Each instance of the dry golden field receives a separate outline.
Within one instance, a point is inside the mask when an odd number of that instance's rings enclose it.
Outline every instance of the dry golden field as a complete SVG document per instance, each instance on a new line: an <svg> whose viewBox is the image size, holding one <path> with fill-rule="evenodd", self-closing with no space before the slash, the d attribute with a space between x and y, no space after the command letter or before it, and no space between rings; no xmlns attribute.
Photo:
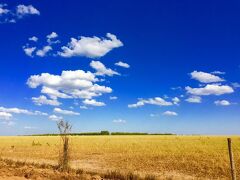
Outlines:
<svg viewBox="0 0 240 180"><path fill-rule="evenodd" d="M103 173L109 171L118 171L123 173L132 172L140 175L152 174L161 179L230 179L230 175L229 160L226 137L222 136L164 136L156 135L138 136L133 135L129 136L71 136L71 167L90 172ZM15 136L13 137L0 137L0 157L16 161L33 162L48 164L57 164L60 138L56 136ZM238 176L240 179L240 137L234 136L233 138L233 147ZM35 144L39 143L39 145L32 145L34 140Z"/></svg>

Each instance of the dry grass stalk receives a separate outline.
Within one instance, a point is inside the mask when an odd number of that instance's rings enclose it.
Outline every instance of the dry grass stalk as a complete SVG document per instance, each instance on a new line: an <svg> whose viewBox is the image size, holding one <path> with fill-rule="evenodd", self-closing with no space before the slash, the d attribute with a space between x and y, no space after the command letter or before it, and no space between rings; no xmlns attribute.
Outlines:
<svg viewBox="0 0 240 180"><path fill-rule="evenodd" d="M67 171L69 170L70 152L70 141L69 134L71 131L72 126L71 126L69 122L62 120L57 123L57 124L61 139L62 143L62 150L60 150L59 157L59 169L62 171Z"/></svg>

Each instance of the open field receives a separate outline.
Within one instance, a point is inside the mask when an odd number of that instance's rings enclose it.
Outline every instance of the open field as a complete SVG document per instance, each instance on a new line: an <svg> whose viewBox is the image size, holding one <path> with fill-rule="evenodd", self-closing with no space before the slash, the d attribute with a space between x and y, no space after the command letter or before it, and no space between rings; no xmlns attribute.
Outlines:
<svg viewBox="0 0 240 180"><path fill-rule="evenodd" d="M81 169L87 172L93 172L101 174L113 171L124 173L132 172L144 176L150 173L160 179L230 179L229 161L226 137L220 136L169 136L147 135L145 136L75 136L71 137L71 154L72 158L71 163L72 168L77 169ZM4 159L10 159L16 161L31 162L43 164L56 165L58 161L59 143L59 137L55 136L16 136L14 137L0 137L0 157ZM240 137L233 137L233 147L237 169L238 177L240 177ZM34 140L35 145L32 144Z"/></svg>

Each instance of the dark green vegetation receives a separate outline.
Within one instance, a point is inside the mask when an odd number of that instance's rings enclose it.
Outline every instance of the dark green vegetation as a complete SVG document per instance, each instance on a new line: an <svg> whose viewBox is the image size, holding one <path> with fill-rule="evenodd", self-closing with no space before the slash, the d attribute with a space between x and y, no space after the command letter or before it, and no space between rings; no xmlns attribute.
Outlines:
<svg viewBox="0 0 240 180"><path fill-rule="evenodd" d="M108 135L175 135L177 134L167 133L151 133L135 132L113 132L105 131L102 131L98 132L90 132L74 133L70 133L66 135L75 136L87 136ZM59 136L59 134L33 134L35 135L30 135L33 136Z"/></svg>

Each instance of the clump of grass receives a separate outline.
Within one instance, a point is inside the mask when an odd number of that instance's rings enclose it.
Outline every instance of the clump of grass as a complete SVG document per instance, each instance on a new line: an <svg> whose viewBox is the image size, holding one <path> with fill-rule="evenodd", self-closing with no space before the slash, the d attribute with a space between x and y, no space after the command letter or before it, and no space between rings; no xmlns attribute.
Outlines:
<svg viewBox="0 0 240 180"><path fill-rule="evenodd" d="M116 180L114 179L119 180L146 180L144 179L149 180L155 180L155 178L153 179L146 179L147 177L146 178L142 178L138 175L131 172L130 172L126 174L122 173L118 171L110 171L103 175L105 177L103 178L109 179Z"/></svg>
<svg viewBox="0 0 240 180"><path fill-rule="evenodd" d="M83 174L85 172L81 169L77 169L76 172L76 174Z"/></svg>
<svg viewBox="0 0 240 180"><path fill-rule="evenodd" d="M131 172L129 172L126 176L126 180L137 180L141 179L139 176Z"/></svg>
<svg viewBox="0 0 240 180"><path fill-rule="evenodd" d="M156 180L156 177L153 175L149 175L149 174L145 176L144 180Z"/></svg>
<svg viewBox="0 0 240 180"><path fill-rule="evenodd" d="M39 142L35 142L35 140L33 140L32 145L33 146L40 146L43 145Z"/></svg>
<svg viewBox="0 0 240 180"><path fill-rule="evenodd" d="M125 180L124 174L123 176L119 171L110 171L108 172L104 175L104 178L108 179L112 179Z"/></svg>

